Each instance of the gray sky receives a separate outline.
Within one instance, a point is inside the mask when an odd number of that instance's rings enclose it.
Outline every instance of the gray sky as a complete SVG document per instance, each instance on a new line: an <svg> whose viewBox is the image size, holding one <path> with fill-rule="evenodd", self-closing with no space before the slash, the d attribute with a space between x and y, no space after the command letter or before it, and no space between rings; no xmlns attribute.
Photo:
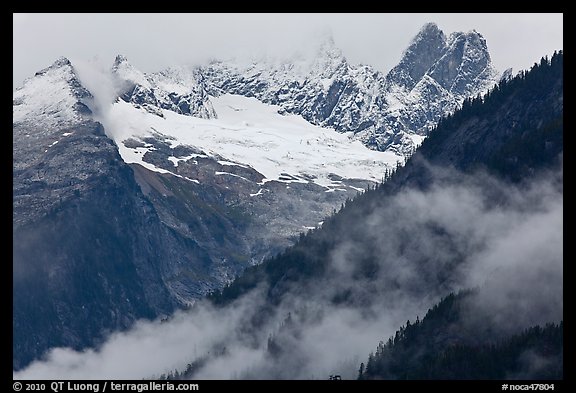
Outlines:
<svg viewBox="0 0 576 393"><path fill-rule="evenodd" d="M89 60L95 57L111 65L116 54L124 54L138 68L146 72L156 71L169 65L204 61L209 58L226 58L233 54L266 50L275 53L289 52L327 30L331 30L335 41L351 64L364 63L386 72L397 63L411 39L426 22L435 22L447 35L455 31L477 30L485 36L495 67L501 71L512 66L515 71L528 68L543 56L563 47L563 14L362 14L358 13L306 14L239 14L224 13L220 14L13 14L13 88L21 85L23 80L51 63L60 56L66 56L72 60Z"/></svg>

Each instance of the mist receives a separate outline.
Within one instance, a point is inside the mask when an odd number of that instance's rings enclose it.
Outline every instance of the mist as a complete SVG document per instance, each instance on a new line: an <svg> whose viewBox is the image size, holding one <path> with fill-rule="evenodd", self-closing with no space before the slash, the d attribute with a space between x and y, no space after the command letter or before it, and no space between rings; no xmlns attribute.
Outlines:
<svg viewBox="0 0 576 393"><path fill-rule="evenodd" d="M112 123L110 114L112 106L116 101L121 91L121 86L118 80L115 79L111 71L112 67L112 63L98 57L94 57L90 60L76 59L71 60L75 71L83 86L92 94L92 99L87 104L92 111L94 120L102 123L108 136L112 137L112 133L115 127Z"/></svg>
<svg viewBox="0 0 576 393"><path fill-rule="evenodd" d="M129 331L113 333L100 348L77 351L67 348L56 348L49 352L44 360L33 363L23 371L13 374L15 378L30 379L135 379L158 376L162 373L177 369L183 368L193 357L210 351L214 343L234 338L234 327L241 325L244 317L248 312L246 308L252 306L251 297L246 297L240 302L231 306L225 313L218 312L205 303L195 309L193 314L180 311L171 316L169 322L159 320L151 321L139 321Z"/></svg>
<svg viewBox="0 0 576 393"><path fill-rule="evenodd" d="M226 58L240 54L267 51L282 53L304 45L320 32L331 31L337 44L352 64L368 64L385 73L398 63L403 51L425 22L436 22L447 35L455 31L467 31L475 29L485 36L496 68L502 71L510 67L517 71L528 68L541 57L563 48L563 14L507 13L494 14L468 13L463 14L443 13L308 13L260 14L206 13L192 14L146 13L48 14L13 14L13 88L20 86L23 80L62 56L78 59L89 59L96 55L111 62L117 54L124 54L146 72L154 72L171 65L185 63L197 64L213 58Z"/></svg>
<svg viewBox="0 0 576 393"><path fill-rule="evenodd" d="M305 285L295 284L274 308L266 304L266 282L222 309L200 300L191 310L176 313L168 322L141 321L130 331L112 334L100 348L77 351L65 348L52 349L46 356L13 375L14 379L49 379L154 378L174 370L181 371L196 360L194 379L327 379L329 375L338 374L344 379L356 379L359 365L381 340L386 340L408 320L422 319L428 309L449 293L475 287L478 293L470 299L463 317L466 324L495 326L505 335L534 325L561 321L563 313L563 207L562 172L546 172L524 185L510 185L481 173L467 175L432 167L438 179L428 190L405 189L373 209L370 215L350 224L339 239L344 239L329 253L330 264L325 275ZM359 261L379 254L377 271L370 277L358 277L356 273ZM352 301L339 303L332 300L342 291L349 291Z"/></svg>

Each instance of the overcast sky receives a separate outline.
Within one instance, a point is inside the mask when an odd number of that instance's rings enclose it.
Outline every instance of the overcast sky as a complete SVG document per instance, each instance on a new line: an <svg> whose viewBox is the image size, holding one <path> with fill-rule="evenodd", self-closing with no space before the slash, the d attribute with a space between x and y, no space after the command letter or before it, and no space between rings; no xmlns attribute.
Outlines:
<svg viewBox="0 0 576 393"><path fill-rule="evenodd" d="M72 60L89 60L96 57L102 61L112 63L116 54L125 54L133 65L145 72L152 72L173 64L202 62L209 58L225 58L235 53L244 53L266 49L276 53L287 53L326 31L331 31L335 41L351 64L370 64L385 73L396 64L413 37L426 22L435 22L447 35L455 31L468 31L474 29L484 35L495 66L501 71L512 66L515 71L528 68L543 56L563 47L563 14L373 14L319 14L226 14L13 14L13 87L19 87L25 78L33 76L35 72L50 65L58 56L65 56Z"/></svg>

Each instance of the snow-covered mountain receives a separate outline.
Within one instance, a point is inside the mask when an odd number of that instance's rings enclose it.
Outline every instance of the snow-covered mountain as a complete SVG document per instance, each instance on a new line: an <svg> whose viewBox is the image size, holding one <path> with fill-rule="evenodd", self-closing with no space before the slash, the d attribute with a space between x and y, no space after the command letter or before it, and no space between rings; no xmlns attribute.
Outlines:
<svg viewBox="0 0 576 393"><path fill-rule="evenodd" d="M311 124L300 115L287 113L281 107L264 103L252 97L229 93L210 96L204 91L201 96L203 112L198 116L163 103L170 85L182 95L193 97L196 90L204 87L206 79L202 71L195 67L182 67L152 74L144 74L131 65L125 57L118 56L112 68L112 76L120 86L117 100L107 113L105 121L108 135L115 141L124 162L164 175L174 176L202 198L214 194L218 204L232 205L257 217L251 220L250 229L245 229L248 242L247 260L250 264L259 262L265 256L290 244L289 240L308 228L314 228L345 201L380 181L403 160L402 156L389 152L379 152L369 149L353 137L353 133L339 133L332 129ZM183 230L179 218L163 219L177 230ZM138 93L125 94L127 82L130 87L128 91ZM166 82L167 74L173 78L170 84ZM267 226L266 234L262 234L262 226ZM167 208L165 214L174 215Z"/></svg>
<svg viewBox="0 0 576 393"><path fill-rule="evenodd" d="M27 79L24 86L16 89L13 95L13 123L19 125L30 125L41 124L50 128L63 127L80 120L91 112L84 102L93 96L80 83L73 67L68 59L61 57L50 66L36 73L35 77Z"/></svg>
<svg viewBox="0 0 576 393"><path fill-rule="evenodd" d="M282 116L276 108L246 97L227 95L196 101L196 80L186 79L191 74L176 71L147 75L139 72L121 57L109 74L120 86L117 101L103 112L69 60L62 58L27 81L13 96L13 166L14 368L19 369L54 346L68 346L79 349L95 343L107 332L129 327L136 319L163 316L231 282L240 272L289 246L300 233L317 226L347 200L377 181L401 158L393 154L375 152L341 134L308 123L297 115ZM203 103L198 117L169 104L166 97Z"/></svg>
<svg viewBox="0 0 576 393"><path fill-rule="evenodd" d="M329 35L320 41L311 58L296 53L284 59L265 57L250 62L237 60L215 61L207 66L175 67L147 75L139 71L122 56L118 56L113 67L113 73L122 86L120 98L159 116L163 116L161 108L181 114L208 119L217 117L211 98L226 94L240 95L255 98L262 102L277 106L278 113L299 115L312 124L349 134L370 148L408 157L442 117L458 108L466 98L483 94L499 80L499 74L492 65L485 39L476 31L452 33L448 38L434 23L427 23L411 42L398 65L386 75L368 65L351 65Z"/></svg>
<svg viewBox="0 0 576 393"><path fill-rule="evenodd" d="M49 67L39 72L14 93L13 118L13 331L14 367L19 368L41 355L47 348L62 345L80 348L94 342L107 331L127 328L136 320L170 313L177 307L164 282L165 260L201 266L185 253L184 241L165 229L140 191L131 170L122 160L114 143L107 137L101 124L93 120L88 107L92 94L81 84L75 69L67 59L61 58Z"/></svg>
<svg viewBox="0 0 576 393"><path fill-rule="evenodd" d="M337 133L332 130L312 125L297 115L279 115L277 106L264 104L255 99L237 95L225 94L211 99L219 119L204 119L176 114L168 110L161 111L161 117L122 101L113 106L110 116L112 123L119 125L112 133L125 163L136 163L156 172L179 174L180 164L198 163L198 159L212 159L229 169L219 175L242 176L234 174L235 168L249 168L259 173L258 177L262 179L258 184L264 187L267 182L273 181L283 183L312 183L324 187L326 192L343 191L350 187L359 191L364 189L346 185L352 180L381 181L383 174L392 169L401 158L393 153L370 150L349 135ZM158 144L161 140L174 154L159 158ZM199 182L192 177L191 181Z"/></svg>
<svg viewBox="0 0 576 393"><path fill-rule="evenodd" d="M161 116L161 109L166 109L178 113L201 118L215 118L216 114L207 95L202 76L197 68L188 68L175 66L159 72L146 75L131 65L124 56L118 54L112 68L113 75L119 87L119 94L122 99L155 114Z"/></svg>
<svg viewBox="0 0 576 393"><path fill-rule="evenodd" d="M91 168L82 168L62 167L60 172L53 177L44 177L45 173L50 170L54 150L59 148L58 144L76 140L77 126L86 127L91 126L91 111L87 105L93 96L80 82L74 68L67 58L59 58L50 66L36 73L34 77L27 79L22 87L16 90L13 95L13 193L14 224L26 222L30 216L37 217L45 213L59 201L70 198L83 187L82 183L98 170L98 162L93 162ZM59 192L51 195L39 193L41 187L57 187Z"/></svg>
<svg viewBox="0 0 576 393"><path fill-rule="evenodd" d="M78 348L95 343L104 332L125 328L138 318L152 318L168 313L230 283L241 271L290 246L303 231L321 226L324 219L357 194L380 181L408 156L440 117L490 85L494 74L484 40L476 32L456 34L447 39L434 25L427 25L408 49L401 63L387 77L369 66L351 66L330 37L319 46L315 56L251 63L215 62L207 66L180 66L153 73L143 73L119 55L105 77L116 87L115 100L104 109L94 81L84 80L68 59L62 58L29 79L13 95L14 351L14 368L21 367L50 347L61 345Z"/></svg>
<svg viewBox="0 0 576 393"><path fill-rule="evenodd" d="M408 156L440 118L458 108L465 98L484 93L498 80L498 73L492 65L485 39L477 31L453 33L448 39L433 22L424 26L408 47L399 64L386 75L370 66L349 64L330 36L319 44L314 59L301 60L297 58L263 61L259 59L250 64L235 63L228 61L217 61L202 69L209 92L214 95L229 93L255 97L264 102L279 105L281 113L299 114L311 123L332 128L340 132L353 132L355 137L371 148Z"/></svg>

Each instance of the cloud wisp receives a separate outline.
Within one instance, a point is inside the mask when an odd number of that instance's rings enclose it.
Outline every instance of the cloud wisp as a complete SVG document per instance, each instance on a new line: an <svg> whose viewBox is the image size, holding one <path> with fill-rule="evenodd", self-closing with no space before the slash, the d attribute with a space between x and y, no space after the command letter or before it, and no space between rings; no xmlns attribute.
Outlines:
<svg viewBox="0 0 576 393"><path fill-rule="evenodd" d="M380 340L386 340L408 319L422 318L426 310L451 291L473 287L479 290L471 305L470 323L490 323L509 333L537 324L562 320L563 232L563 196L560 184L561 173L547 173L526 186L509 185L480 174L473 175L451 174L427 190L403 190L359 222L350 223L348 227L355 234L343 233L339 244L330 252L327 273L302 289L297 286L283 295L280 304L271 309L265 302L265 284L223 308L214 308L203 301L187 312L180 312L167 322L140 322L130 331L114 334L97 350L74 351L70 349L53 349L45 358L14 374L14 379L83 378L143 378L156 377L171 370L182 370L194 360L205 359L192 377L199 379L271 379L326 379L331 374L340 374L344 378L356 378L358 365ZM378 266L372 276L357 276L357 264L364 259L375 260ZM347 290L353 302L334 302L335 297ZM270 339L283 349L275 354L270 348ZM254 323L262 309L267 309L267 317Z"/></svg>

